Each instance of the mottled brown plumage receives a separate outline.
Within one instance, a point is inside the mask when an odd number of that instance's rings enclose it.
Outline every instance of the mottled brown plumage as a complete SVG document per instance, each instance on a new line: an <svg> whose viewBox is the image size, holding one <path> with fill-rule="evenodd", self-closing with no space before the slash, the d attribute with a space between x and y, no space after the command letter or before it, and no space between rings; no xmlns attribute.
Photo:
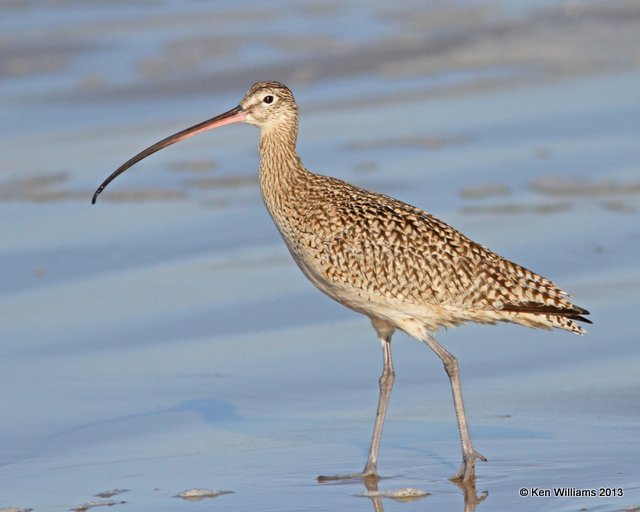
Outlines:
<svg viewBox="0 0 640 512"><path fill-rule="evenodd" d="M311 173L303 167L295 149L297 130L297 109L290 91L277 82L263 82L254 85L241 104L246 111L260 94L278 93L280 105L272 105L285 113L268 119L269 129L265 128L261 119L253 123L262 127L260 177L261 189L265 203L292 254L307 276L324 292L351 308L368 315L372 306L394 309L389 319L398 317L398 308L409 307L408 316L417 317L423 329L431 331L469 321L488 323L507 321L532 327L559 328L579 334L585 332L574 320L589 321L580 316L588 312L570 303L568 295L547 279L499 256L422 210L382 194L369 192L338 179Z"/></svg>
<svg viewBox="0 0 640 512"><path fill-rule="evenodd" d="M95 199L108 183L136 162L160 149L196 133L234 122L246 122L260 127L260 187L265 204L293 257L309 280L326 294L344 305L369 317L381 341L384 367L380 382L380 399L368 461L363 472L346 476L377 476L377 456L385 413L394 378L390 344L394 330L400 329L426 343L441 359L450 378L463 451L463 463L454 477L470 482L474 476L476 459L487 460L472 447L464 412L457 360L434 339L437 329L467 322L489 323L510 322L532 327L557 328L580 334L585 331L575 321L590 322L583 316L589 312L571 303L568 295L549 280L490 251L423 210L384 195L367 191L335 178L315 174L305 169L296 151L297 127L297 107L291 91L279 82L260 82L255 84L235 109L164 139L134 157L113 173L96 192Z"/></svg>

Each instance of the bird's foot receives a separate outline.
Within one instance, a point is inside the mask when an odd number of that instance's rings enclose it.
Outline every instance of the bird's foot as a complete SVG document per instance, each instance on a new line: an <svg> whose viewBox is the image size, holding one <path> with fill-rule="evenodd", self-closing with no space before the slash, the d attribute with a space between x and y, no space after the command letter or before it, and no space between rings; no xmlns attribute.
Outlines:
<svg viewBox="0 0 640 512"><path fill-rule="evenodd" d="M485 462L487 461L486 457L481 454L474 449L468 454L464 454L462 462L457 472L449 479L453 481L470 482L475 479L475 465L477 458Z"/></svg>
<svg viewBox="0 0 640 512"><path fill-rule="evenodd" d="M318 482L325 482L345 480L364 480L365 483L372 482L377 482L380 478L377 472L375 465L373 466L367 465L362 472L353 473L338 475L322 475L317 477Z"/></svg>

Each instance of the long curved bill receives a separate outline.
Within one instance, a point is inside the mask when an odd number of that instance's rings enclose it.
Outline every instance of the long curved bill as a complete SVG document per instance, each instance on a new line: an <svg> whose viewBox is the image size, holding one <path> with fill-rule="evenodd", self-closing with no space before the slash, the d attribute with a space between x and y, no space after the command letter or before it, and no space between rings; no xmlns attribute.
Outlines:
<svg viewBox="0 0 640 512"><path fill-rule="evenodd" d="M158 151L173 144L197 134L206 131L225 125L245 121L247 114L240 105L236 107L215 117L178 132L156 143L137 154L122 165L109 176L98 188L94 194L92 200L92 204L95 204L98 196L115 178L140 161Z"/></svg>

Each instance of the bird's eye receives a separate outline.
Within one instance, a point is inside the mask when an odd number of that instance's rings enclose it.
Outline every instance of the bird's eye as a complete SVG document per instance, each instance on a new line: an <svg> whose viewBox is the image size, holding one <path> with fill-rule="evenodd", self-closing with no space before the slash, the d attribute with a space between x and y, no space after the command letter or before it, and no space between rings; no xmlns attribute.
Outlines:
<svg viewBox="0 0 640 512"><path fill-rule="evenodd" d="M271 104L274 100L274 96L272 95L268 95L263 98L263 102L267 104Z"/></svg>

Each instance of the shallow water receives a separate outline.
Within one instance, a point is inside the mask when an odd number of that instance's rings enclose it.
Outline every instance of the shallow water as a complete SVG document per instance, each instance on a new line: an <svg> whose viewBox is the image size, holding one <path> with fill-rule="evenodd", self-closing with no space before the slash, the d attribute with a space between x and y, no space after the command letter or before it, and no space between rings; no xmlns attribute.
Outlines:
<svg viewBox="0 0 640 512"><path fill-rule="evenodd" d="M361 481L317 484L316 475L358 471L366 458L381 369L379 347L368 321L319 294L296 269L262 205L256 179L258 133L252 127L234 126L182 143L145 161L112 184L93 208L89 203L94 188L122 161L161 137L234 106L255 79L279 79L293 87L302 111L299 148L307 166L422 206L494 250L555 280L592 313L593 324L584 338L508 326L469 326L440 333L439 339L460 359L465 399L475 445L490 460L477 466L477 510L632 510L639 505L639 346L633 321L640 291L640 127L639 6L638 2L567 2L561 10L552 2L464 2L440 5L330 2L283 3L279 10L254 1L235 8L216 2L49 3L34 1L3 4L0 94L6 121L1 127L0 206L0 373L4 390L0 399L0 506L60 511L114 500L114 510L447 510L465 508L465 493L447 480L459 464L459 445L448 383L439 361L424 346L399 333L393 340L397 379L380 452L381 491L421 488L431 495L408 502L357 496L366 490ZM518 492L559 488L596 489L623 489L623 497L521 497ZM232 492L190 503L174 495L198 487ZM127 490L108 497L95 496L109 490Z"/></svg>

